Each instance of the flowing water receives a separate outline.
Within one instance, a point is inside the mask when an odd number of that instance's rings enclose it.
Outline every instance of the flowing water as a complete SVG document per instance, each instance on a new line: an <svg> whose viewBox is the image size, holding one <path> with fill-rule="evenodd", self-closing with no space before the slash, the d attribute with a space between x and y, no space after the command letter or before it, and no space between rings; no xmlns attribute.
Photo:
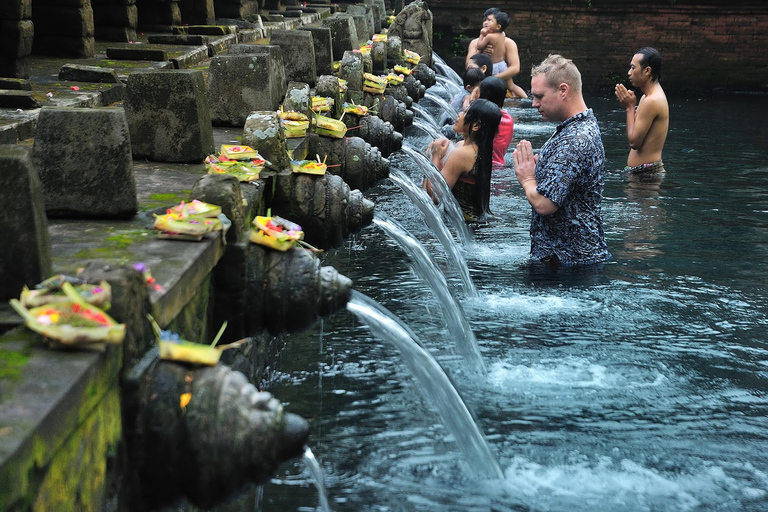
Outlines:
<svg viewBox="0 0 768 512"><path fill-rule="evenodd" d="M310 443L321 462L332 510L337 512L382 511L760 511L768 510L768 167L768 97L745 95L670 97L671 127L664 153L667 176L657 180L634 180L621 172L627 152L623 111L609 90L603 98L586 98L600 122L608 163L603 208L607 240L614 260L596 270L549 273L528 264L530 209L509 165L494 171L491 207L497 219L475 232L475 242L465 255L479 297L461 299L489 372L486 376L468 374L456 352L435 295L409 267L408 259L387 233L373 225L349 239L345 247L325 253L324 262L354 280L355 289L375 300L405 322L452 380L504 473L503 480L479 475L396 348L378 338L356 315L340 310L307 332L291 336L270 381L263 386L312 424ZM441 246L397 184L385 179L365 193L380 211L400 222L441 264ZM316 510L317 494L307 471L299 461L286 464L275 483L264 486L263 511ZM505 106L515 120L515 142L525 137L538 149L554 130L525 101ZM421 172L408 154L395 152L390 165L418 181Z"/></svg>

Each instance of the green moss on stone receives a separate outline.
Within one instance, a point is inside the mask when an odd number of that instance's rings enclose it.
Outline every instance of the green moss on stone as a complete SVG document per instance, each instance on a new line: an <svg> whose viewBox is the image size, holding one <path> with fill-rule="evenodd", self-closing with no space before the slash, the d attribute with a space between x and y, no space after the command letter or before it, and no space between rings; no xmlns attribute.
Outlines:
<svg viewBox="0 0 768 512"><path fill-rule="evenodd" d="M18 379L21 374L21 370L27 363L30 355L16 351L11 352L11 351L0 350L0 379Z"/></svg>

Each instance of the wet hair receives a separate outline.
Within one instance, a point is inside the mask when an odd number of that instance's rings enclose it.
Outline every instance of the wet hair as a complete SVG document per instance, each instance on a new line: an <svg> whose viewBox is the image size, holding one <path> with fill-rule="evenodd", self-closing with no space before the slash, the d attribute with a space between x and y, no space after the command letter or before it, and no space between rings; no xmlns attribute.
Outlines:
<svg viewBox="0 0 768 512"><path fill-rule="evenodd" d="M485 65L486 67L485 76L492 76L493 72L493 63L490 57L483 53L478 53L469 58L478 66L476 67L481 68Z"/></svg>
<svg viewBox="0 0 768 512"><path fill-rule="evenodd" d="M500 11L500 9L495 7L493 7L486 10L483 15L483 20L488 17L488 15L492 14L496 15L495 14Z"/></svg>
<svg viewBox="0 0 768 512"><path fill-rule="evenodd" d="M463 77L463 84L465 87L468 86L474 87L483 81L486 77L485 73L479 68L470 68L465 71Z"/></svg>
<svg viewBox="0 0 768 512"><path fill-rule="evenodd" d="M469 127L469 138L470 142L476 143L478 147L477 157L474 165L476 170L473 203L476 215L483 217L490 213L489 205L493 149L493 141L498 129L501 118L501 111L496 104L488 100L480 98L471 103L464 114L464 124ZM473 123L479 123L479 129L473 132L472 128Z"/></svg>
<svg viewBox="0 0 768 512"><path fill-rule="evenodd" d="M545 75L548 85L553 88L558 88L561 83L566 83L574 92L581 92L582 88L582 84L581 75L578 69L572 61L558 54L551 54L539 64L533 67L531 73L532 77L541 74Z"/></svg>
<svg viewBox="0 0 768 512"><path fill-rule="evenodd" d="M497 10L497 12L490 14L493 14L497 23L499 24L502 32L507 28L510 22L509 15L503 11Z"/></svg>
<svg viewBox="0 0 768 512"><path fill-rule="evenodd" d="M661 76L661 72L662 60L659 51L651 47L644 47L639 49L636 53L642 55L642 57L640 62L641 68L650 67L651 69L651 78L654 82L660 80Z"/></svg>
<svg viewBox="0 0 768 512"><path fill-rule="evenodd" d="M480 83L479 97L486 99L496 104L501 108L503 105L507 92L507 85L505 81L497 76L491 76L483 79Z"/></svg>

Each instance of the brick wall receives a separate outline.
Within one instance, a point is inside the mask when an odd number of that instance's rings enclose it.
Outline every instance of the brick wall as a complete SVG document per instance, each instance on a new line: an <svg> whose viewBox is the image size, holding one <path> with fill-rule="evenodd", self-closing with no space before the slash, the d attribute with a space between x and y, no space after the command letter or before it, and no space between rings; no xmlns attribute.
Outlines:
<svg viewBox="0 0 768 512"><path fill-rule="evenodd" d="M663 59L662 82L667 90L711 90L716 89L768 91L768 3L761 0L650 0L641 2L626 0L508 0L502 3L474 2L469 6L459 0L432 0L428 4L434 15L435 50L455 68L462 66L469 37L477 37L484 10L490 7L500 7L510 15L511 21L506 34L517 42L520 53L522 70L515 80L526 88L530 82L530 67L551 53L559 53L574 60L581 72L586 89L611 88L617 77L624 79L632 56L640 46L653 46L660 51Z"/></svg>

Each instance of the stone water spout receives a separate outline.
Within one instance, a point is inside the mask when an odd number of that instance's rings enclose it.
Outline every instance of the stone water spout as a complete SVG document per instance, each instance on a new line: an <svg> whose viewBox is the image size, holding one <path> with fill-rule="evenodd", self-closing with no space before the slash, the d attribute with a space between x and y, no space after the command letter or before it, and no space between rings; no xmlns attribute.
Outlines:
<svg viewBox="0 0 768 512"><path fill-rule="evenodd" d="M368 114L361 116L354 114L346 113L342 119L348 128L348 134L354 134L371 145L378 148L382 156L387 157L393 152L398 150L402 147L403 135L394 129L393 125L377 116Z"/></svg>
<svg viewBox="0 0 768 512"><path fill-rule="evenodd" d="M375 182L388 176L389 172L389 160L383 157L378 148L368 143L360 137L350 136L346 138L339 139L312 134L308 134L306 140L308 158L318 157L322 160L326 159L326 164L337 166L329 168L329 172L341 176L350 188L364 190L371 187Z"/></svg>
<svg viewBox="0 0 768 512"><path fill-rule="evenodd" d="M248 482L259 484L272 476L282 462L302 455L309 433L309 425L303 418L285 411L280 402L269 393L259 391L243 374L223 365L200 367L160 360L151 351L126 379L124 406L125 430L132 488L128 494L132 510L144 510L166 506L184 497L198 507L209 508L221 502Z"/></svg>
<svg viewBox="0 0 768 512"><path fill-rule="evenodd" d="M351 292L351 280L340 274L332 267L321 266L320 260L308 251L297 246L285 252L276 251L252 244L248 262L248 287L246 295L246 304L252 332L262 328L273 334L302 331L314 323L319 317L328 315L346 306Z"/></svg>
<svg viewBox="0 0 768 512"><path fill-rule="evenodd" d="M413 111L407 108L403 102L399 101L391 95L387 95L378 102L378 116L392 124L397 131L402 132L404 128L411 125L413 121L414 115Z"/></svg>
<svg viewBox="0 0 768 512"><path fill-rule="evenodd" d="M412 76L420 82L420 84L427 88L427 89L435 85L437 80L435 71L424 63L425 62L420 62L412 71Z"/></svg>
<svg viewBox="0 0 768 512"><path fill-rule="evenodd" d="M354 233L373 222L374 203L364 197L358 189L352 190L341 177L328 173L322 176L293 173L277 175L274 192L269 202L270 206L274 212L299 224L304 228L306 242L320 248L339 247L348 234Z"/></svg>

